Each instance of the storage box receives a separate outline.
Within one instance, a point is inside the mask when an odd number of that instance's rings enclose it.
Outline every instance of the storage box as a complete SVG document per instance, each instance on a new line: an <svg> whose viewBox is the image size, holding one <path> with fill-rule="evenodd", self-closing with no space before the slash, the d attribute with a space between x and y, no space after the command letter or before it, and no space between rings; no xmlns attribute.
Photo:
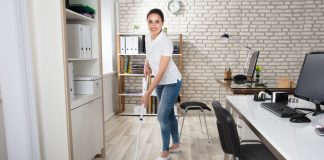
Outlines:
<svg viewBox="0 0 324 160"><path fill-rule="evenodd" d="M102 84L101 77L99 76L76 76L74 79L74 89L75 94L100 94L102 89Z"/></svg>

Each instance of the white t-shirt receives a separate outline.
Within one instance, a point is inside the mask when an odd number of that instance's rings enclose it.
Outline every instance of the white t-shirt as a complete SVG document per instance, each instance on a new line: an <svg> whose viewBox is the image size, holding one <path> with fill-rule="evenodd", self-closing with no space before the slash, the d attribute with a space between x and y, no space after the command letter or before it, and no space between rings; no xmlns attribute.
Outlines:
<svg viewBox="0 0 324 160"><path fill-rule="evenodd" d="M167 84L177 83L177 80L181 80L182 79L181 74L172 58L173 48L173 44L172 42L164 32L162 32L153 40L152 41L151 36L150 34L145 36L146 57L149 63L152 70L152 74L155 75L158 73L160 62L161 56L167 56L171 57L167 68L165 73L163 77L159 83L160 85Z"/></svg>

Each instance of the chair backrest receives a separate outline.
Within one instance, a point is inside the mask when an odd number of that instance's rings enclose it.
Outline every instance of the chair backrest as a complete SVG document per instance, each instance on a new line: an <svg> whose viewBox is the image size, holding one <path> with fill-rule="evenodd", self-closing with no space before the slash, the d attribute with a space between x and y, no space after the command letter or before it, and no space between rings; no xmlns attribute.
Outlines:
<svg viewBox="0 0 324 160"><path fill-rule="evenodd" d="M221 146L224 152L228 154L232 154L238 157L240 157L240 143L236 125L232 116L227 110L223 108L221 104L217 101L213 101L212 104L213 107L216 115L217 121L217 125L219 136L221 142Z"/></svg>

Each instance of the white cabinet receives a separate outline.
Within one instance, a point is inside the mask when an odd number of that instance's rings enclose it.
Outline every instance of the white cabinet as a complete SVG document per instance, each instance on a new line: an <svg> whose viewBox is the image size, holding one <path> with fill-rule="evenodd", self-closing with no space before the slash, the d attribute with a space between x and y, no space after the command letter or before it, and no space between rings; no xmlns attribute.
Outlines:
<svg viewBox="0 0 324 160"><path fill-rule="evenodd" d="M103 124L102 101L102 97L95 100L80 106L76 108L71 111L72 129L73 151L73 160L90 160L97 154L101 153L101 149L104 147L103 140Z"/></svg>
<svg viewBox="0 0 324 160"><path fill-rule="evenodd" d="M102 56L101 51L100 4L100 0L69 0L70 7L65 8L66 21L65 26L65 34L66 40L65 49L67 62L74 65L69 68L73 68L73 73L68 76L70 88L74 88L74 95L70 102L70 107L71 115L70 119L71 123L70 129L71 133L72 153L73 160L91 160L98 154L102 154L102 150L104 150L104 135L103 112L102 87ZM73 4L79 6L85 6L94 10L94 15L90 16L87 14L78 14L79 10L70 6ZM77 79L77 77L97 77L93 81L89 81L86 79Z"/></svg>

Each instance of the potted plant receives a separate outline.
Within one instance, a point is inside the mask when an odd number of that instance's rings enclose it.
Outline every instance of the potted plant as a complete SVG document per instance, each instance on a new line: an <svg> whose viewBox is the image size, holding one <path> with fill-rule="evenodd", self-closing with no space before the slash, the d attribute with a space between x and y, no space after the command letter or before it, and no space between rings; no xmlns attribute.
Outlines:
<svg viewBox="0 0 324 160"><path fill-rule="evenodd" d="M138 25L134 25L134 33L138 33L139 31L139 26Z"/></svg>
<svg viewBox="0 0 324 160"><path fill-rule="evenodd" d="M261 81L259 80L260 74L260 73L263 69L263 67L259 65L257 65L255 69L256 73L256 82L257 82Z"/></svg>

